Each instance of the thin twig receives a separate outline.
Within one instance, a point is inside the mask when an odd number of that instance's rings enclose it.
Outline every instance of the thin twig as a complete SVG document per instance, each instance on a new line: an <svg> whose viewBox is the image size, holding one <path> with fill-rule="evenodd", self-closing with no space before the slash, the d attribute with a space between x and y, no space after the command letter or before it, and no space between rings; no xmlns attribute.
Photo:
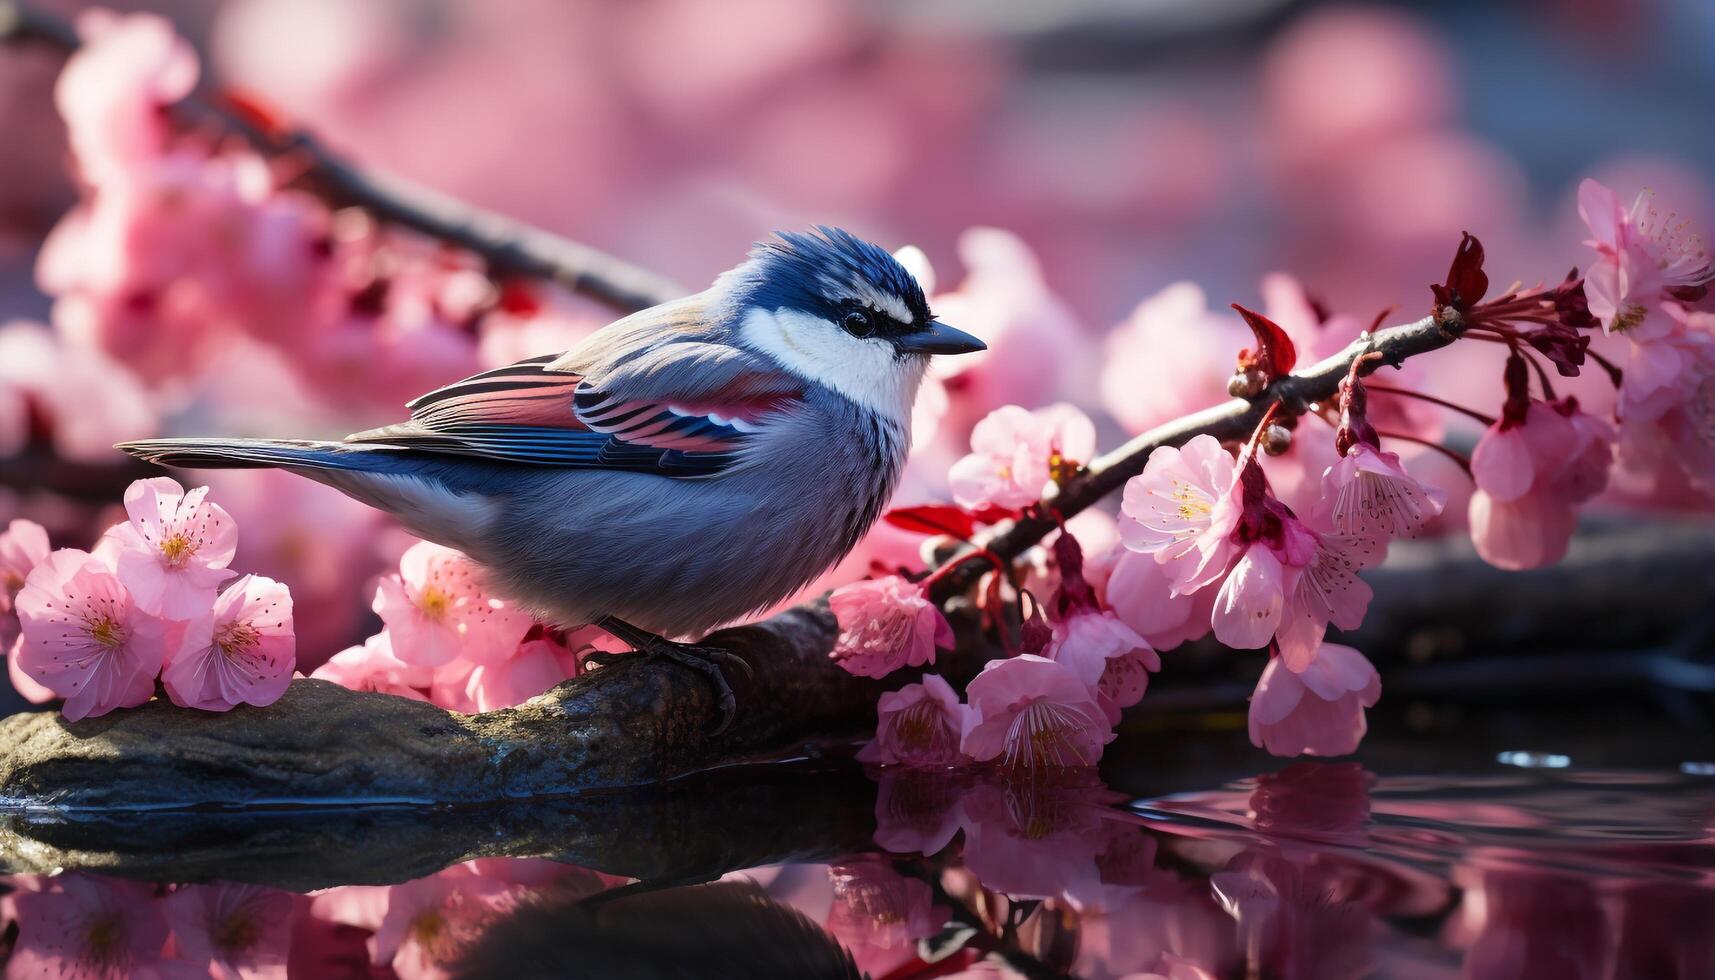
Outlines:
<svg viewBox="0 0 1715 980"><path fill-rule="evenodd" d="M1049 514L1069 518L1115 492L1144 469L1150 455L1163 446L1179 446L1199 435L1210 435L1224 442L1246 439L1273 403L1303 406L1333 398L1355 359L1375 351L1383 356L1359 368L1365 375L1385 364L1400 365L1406 358L1446 347L1459 337L1429 316L1414 323L1387 328L1354 341L1345 350L1303 371L1277 380L1255 400L1236 399L1160 425L1098 459L1032 513L997 528L977 540L977 545L1008 560L1016 558L1059 526ZM934 596L943 600L967 590L984 567L971 562L937 580ZM960 560L962 550L948 557L947 562Z"/></svg>
<svg viewBox="0 0 1715 980"><path fill-rule="evenodd" d="M1487 426L1493 426L1496 422L1496 418L1442 398L1425 393L1379 384L1370 384L1365 386L1367 390L1373 393L1382 393L1415 399L1463 414Z"/></svg>
<svg viewBox="0 0 1715 980"><path fill-rule="evenodd" d="M274 132L259 126L205 92L197 92L169 108L184 125L213 127L239 136L265 156L298 160L304 165L294 183L316 192L334 206L358 206L382 220L463 248L482 258L492 275L543 279L627 313L683 296L686 291L667 278L588 246L491 212L478 209L396 177L355 167L304 131ZM39 42L71 54L82 43L67 21L13 0L0 0L0 43Z"/></svg>

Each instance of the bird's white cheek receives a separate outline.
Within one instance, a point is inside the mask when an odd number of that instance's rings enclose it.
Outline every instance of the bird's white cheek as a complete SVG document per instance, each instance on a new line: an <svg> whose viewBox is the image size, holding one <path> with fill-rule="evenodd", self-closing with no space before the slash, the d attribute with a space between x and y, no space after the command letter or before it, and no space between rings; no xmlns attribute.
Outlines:
<svg viewBox="0 0 1715 980"><path fill-rule="evenodd" d="M855 338L830 321L794 310L756 310L747 313L742 328L746 343L771 355L783 368L801 377L832 389L863 406L901 422L909 419L915 394L925 366L923 358L897 359L893 346L884 340Z"/></svg>

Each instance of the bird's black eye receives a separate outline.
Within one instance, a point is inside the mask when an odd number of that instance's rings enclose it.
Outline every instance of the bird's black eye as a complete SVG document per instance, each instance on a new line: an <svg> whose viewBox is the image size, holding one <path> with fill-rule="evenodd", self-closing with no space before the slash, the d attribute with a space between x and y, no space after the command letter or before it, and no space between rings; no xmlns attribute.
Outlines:
<svg viewBox="0 0 1715 980"><path fill-rule="evenodd" d="M850 310L843 316L842 325L846 332L855 337L864 338L871 336L875 331L874 321L870 314L862 310Z"/></svg>

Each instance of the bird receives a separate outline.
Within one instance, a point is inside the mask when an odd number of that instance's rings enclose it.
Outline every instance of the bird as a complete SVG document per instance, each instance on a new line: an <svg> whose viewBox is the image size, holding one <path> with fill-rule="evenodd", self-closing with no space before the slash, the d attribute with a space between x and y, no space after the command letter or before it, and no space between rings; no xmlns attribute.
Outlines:
<svg viewBox="0 0 1715 980"><path fill-rule="evenodd" d="M413 534L465 553L483 568L488 589L553 625L599 627L639 651L681 664L706 676L717 694L722 732L735 718L736 699L720 665L750 669L742 659L695 639L780 603L836 565L879 518L901 477L909 449L913 403L931 357L985 350L982 340L936 319L916 278L890 252L841 229L818 225L806 232L775 232L703 291L619 318L563 353L528 358L443 386L408 403L409 419L331 441L243 438L162 438L118 444L117 449L148 462L179 468L276 468L323 483L391 515Z"/></svg>

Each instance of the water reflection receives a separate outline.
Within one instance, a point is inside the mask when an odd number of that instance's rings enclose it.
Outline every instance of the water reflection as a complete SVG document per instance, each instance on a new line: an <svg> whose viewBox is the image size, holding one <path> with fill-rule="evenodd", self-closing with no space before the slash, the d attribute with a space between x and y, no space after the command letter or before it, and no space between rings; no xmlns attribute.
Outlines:
<svg viewBox="0 0 1715 980"><path fill-rule="evenodd" d="M143 881L78 872L9 876L0 902L7 977L611 977L757 976L910 978L949 976L1242 978L1685 978L1715 976L1715 781L1690 774L1504 770L1459 779L1379 778L1355 763L1303 763L1212 791L1128 801L1090 777L1009 779L997 774L874 771L872 836L812 828L833 851L764 867L708 867L644 880L541 858L478 858L403 883L344 885L301 894L257 884ZM673 832L722 836L734 827L687 826ZM782 853L815 851L808 839L781 842ZM830 812L849 831L850 808Z"/></svg>

